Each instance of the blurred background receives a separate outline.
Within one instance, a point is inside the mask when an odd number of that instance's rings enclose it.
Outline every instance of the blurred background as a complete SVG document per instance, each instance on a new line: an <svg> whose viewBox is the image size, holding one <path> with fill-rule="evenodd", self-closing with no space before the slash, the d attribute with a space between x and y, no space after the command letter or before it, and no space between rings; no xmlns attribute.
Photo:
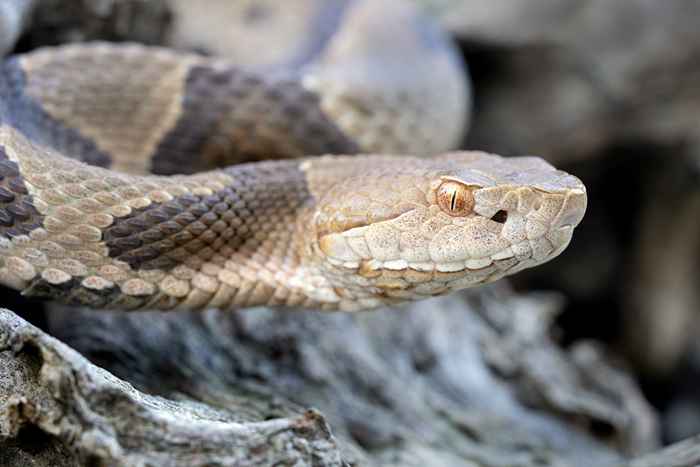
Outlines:
<svg viewBox="0 0 700 467"><path fill-rule="evenodd" d="M518 290L553 290L561 294L565 304L557 324L558 339L566 347L586 338L604 342L639 381L646 397L660 412L664 442L671 442L700 432L700 314L698 310L700 237L700 3L695 0L498 0L412 0L440 21L458 42L470 71L474 96L471 124L465 131L464 147L508 155L535 154L580 177L588 187L589 209L568 250L557 260L518 275L512 281ZM20 37L15 53L43 45L96 38L161 43L186 41L193 24L173 21L172 8L191 8L195 2L171 1L71 2L71 9L59 0L41 0L34 14L31 30ZM237 32L256 22L276 24L274 1L239 1L242 28L228 28ZM6 292L4 305L12 308L14 296ZM220 52L202 45L204 52Z"/></svg>
<svg viewBox="0 0 700 467"><path fill-rule="evenodd" d="M700 347L698 343L698 260L700 256L700 189L698 185L700 90L700 3L689 1L660 2L641 0L566 1L562 0L514 1L490 1L434 2L432 6L449 28L457 33L474 82L475 98L473 124L464 146L508 154L530 153L542 156L585 181L589 195L589 209L568 250L558 259L513 278L517 288L559 290L567 301L558 323L565 345L589 337L607 343L632 370L649 401L660 411L664 441L671 442L700 432ZM443 9L460 3L461 13Z"/></svg>

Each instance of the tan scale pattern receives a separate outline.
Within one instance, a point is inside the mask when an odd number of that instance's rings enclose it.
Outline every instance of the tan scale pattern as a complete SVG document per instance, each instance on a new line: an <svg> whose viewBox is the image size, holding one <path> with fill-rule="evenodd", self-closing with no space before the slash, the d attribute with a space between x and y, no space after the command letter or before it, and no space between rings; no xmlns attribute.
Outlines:
<svg viewBox="0 0 700 467"><path fill-rule="evenodd" d="M356 152L359 148L321 110L318 95L305 89L296 77L277 79L246 71L224 61L135 44L117 45L105 42L49 48L21 56L19 66L26 82L18 90L61 125L76 130L79 137L95 145L100 152L109 155L111 168L121 172L137 174L157 173L162 174L189 173L247 161L299 157L327 152ZM49 131L45 132L50 144L55 143ZM71 156L82 157L81 151L77 151Z"/></svg>
<svg viewBox="0 0 700 467"><path fill-rule="evenodd" d="M173 53L164 49L149 48L148 59L144 60L144 48L135 44L116 48L106 43L89 47L66 47L58 49L47 49L25 56L20 63L28 76L26 93L42 105L45 111L68 127L79 129L81 134L95 142L100 149L112 156L112 168L122 172L143 174L150 172L150 157L163 137L175 124L181 113L181 97L184 91L185 79L191 66L202 59L192 55ZM142 105L145 99L149 105Z"/></svg>

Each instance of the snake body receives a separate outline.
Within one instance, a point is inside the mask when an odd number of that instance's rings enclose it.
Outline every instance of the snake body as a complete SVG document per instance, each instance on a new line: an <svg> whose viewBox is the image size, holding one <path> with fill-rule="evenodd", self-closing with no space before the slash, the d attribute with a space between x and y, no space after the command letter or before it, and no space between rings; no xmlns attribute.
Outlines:
<svg viewBox="0 0 700 467"><path fill-rule="evenodd" d="M469 92L458 56L445 37L411 9L389 1L395 20L391 26L377 20L377 2L357 1L337 18L338 30L316 45L310 58L285 68L241 68L219 59L139 45L85 44L44 49L5 60L0 74L0 282L31 296L94 307L137 309L243 308L258 304L355 310L429 297L491 281L552 259L565 249L586 208L584 184L536 157L504 158L479 152L443 152L459 142L466 120ZM411 153L412 155L323 155L359 153Z"/></svg>

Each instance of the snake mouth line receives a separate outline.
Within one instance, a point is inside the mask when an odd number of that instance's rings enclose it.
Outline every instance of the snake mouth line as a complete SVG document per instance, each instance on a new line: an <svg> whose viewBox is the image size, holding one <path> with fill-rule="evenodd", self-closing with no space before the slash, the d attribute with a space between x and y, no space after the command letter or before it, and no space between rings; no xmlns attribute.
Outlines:
<svg viewBox="0 0 700 467"><path fill-rule="evenodd" d="M331 257L326 259L335 266L359 272L363 277L374 277L385 272L396 273L411 271L426 273L459 273L484 271L494 266L500 269L508 269L519 263L534 259L538 262L543 262L559 253L566 245L557 245L551 242L545 252L534 253L538 246L535 239L522 241L490 256L449 262L427 261L408 261L403 259L391 260L363 259L352 261L346 261ZM575 226L567 225L556 228L557 231L566 232L572 231Z"/></svg>
<svg viewBox="0 0 700 467"><path fill-rule="evenodd" d="M516 260L516 256L512 251L508 251L486 258L470 259L463 261L442 263L434 262L409 262L405 260L394 260L386 261L372 260L350 261L342 261L332 258L327 259L333 264L347 269L358 270L361 275L372 275L383 271L396 272L404 272L410 270L418 272L455 273L470 271L483 271L494 265L511 264ZM529 254L524 257L519 255L518 261L531 256Z"/></svg>

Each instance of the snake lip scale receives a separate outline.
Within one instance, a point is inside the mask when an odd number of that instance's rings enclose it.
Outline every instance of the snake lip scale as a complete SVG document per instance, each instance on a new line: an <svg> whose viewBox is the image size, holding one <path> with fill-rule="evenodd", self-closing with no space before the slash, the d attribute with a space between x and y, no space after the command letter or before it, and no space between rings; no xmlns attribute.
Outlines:
<svg viewBox="0 0 700 467"><path fill-rule="evenodd" d="M580 180L535 157L502 157L475 151L450 152L465 126L469 92L461 62L451 43L411 9L398 11L396 25L385 26L369 13L380 3L358 2L337 20L341 31L328 37L312 60L287 73L268 74L219 59L134 44L83 44L48 48L6 59L0 72L0 282L29 296L98 308L159 309L241 308L264 305L353 311L422 299L486 283L553 259L565 249L586 210L586 189ZM376 71L377 57L363 58L375 43L388 71ZM420 63L432 72L427 78L411 73ZM391 47L399 47L405 55L400 61L392 60Z"/></svg>

